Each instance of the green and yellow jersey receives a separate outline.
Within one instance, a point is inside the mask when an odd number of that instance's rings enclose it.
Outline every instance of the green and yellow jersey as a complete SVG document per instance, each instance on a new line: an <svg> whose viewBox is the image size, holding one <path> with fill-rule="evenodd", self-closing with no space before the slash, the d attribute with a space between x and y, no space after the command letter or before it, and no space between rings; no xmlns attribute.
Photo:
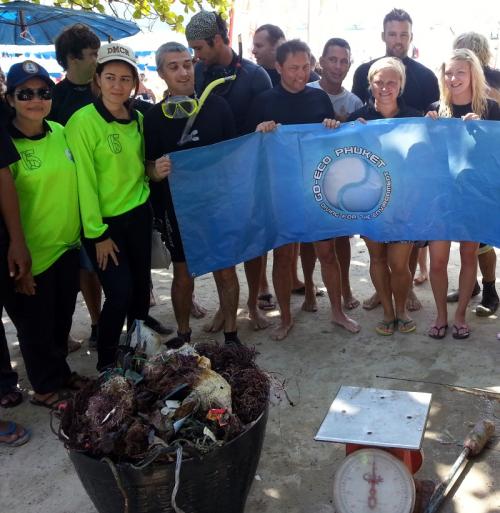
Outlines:
<svg viewBox="0 0 500 513"><path fill-rule="evenodd" d="M65 128L67 139L76 164L81 215L85 238L102 240L110 236L107 232L108 226L102 219L116 216L127 212L145 203L149 196L149 186L145 168L143 130L143 115L133 110L131 120L117 120L104 106L101 101L97 101L77 111L69 120Z"/></svg>
<svg viewBox="0 0 500 513"><path fill-rule="evenodd" d="M50 121L44 123L44 135L28 138L11 124L9 130L21 159L10 166L14 178L20 205L21 220L27 244L32 256L32 274L35 276L45 271L67 250L79 247L81 226L78 199L76 168L65 138L64 129L60 124Z"/></svg>

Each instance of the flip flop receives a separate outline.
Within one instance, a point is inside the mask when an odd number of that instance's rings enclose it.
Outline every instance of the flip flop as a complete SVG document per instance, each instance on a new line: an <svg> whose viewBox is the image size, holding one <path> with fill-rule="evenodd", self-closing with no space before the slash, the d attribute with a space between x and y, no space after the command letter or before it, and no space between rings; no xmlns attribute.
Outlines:
<svg viewBox="0 0 500 513"><path fill-rule="evenodd" d="M0 441L0 445L4 445L10 447L17 447L22 445L28 442L31 436L30 430L23 428L22 430L15 439L9 442L4 441ZM11 421L8 424L7 430L3 432L0 432L0 436L10 436L15 434L19 426L15 422Z"/></svg>
<svg viewBox="0 0 500 513"><path fill-rule="evenodd" d="M393 335L394 331L395 320L391 321L387 321L383 320L378 322L375 328L376 333L382 336L389 336Z"/></svg>
<svg viewBox="0 0 500 513"><path fill-rule="evenodd" d="M276 308L276 304L273 300L273 295L269 293L267 294L262 294L258 296L258 308L262 310L268 311L273 310Z"/></svg>
<svg viewBox="0 0 500 513"><path fill-rule="evenodd" d="M23 395L21 391L16 387L12 387L0 396L0 407L5 408L12 408L17 406L22 403L23 399Z"/></svg>
<svg viewBox="0 0 500 513"><path fill-rule="evenodd" d="M69 399L72 397L71 394L59 391L51 393L45 400L39 400L34 397L30 399L30 403L35 406L43 407L54 411L58 411L60 406L64 404Z"/></svg>
<svg viewBox="0 0 500 513"><path fill-rule="evenodd" d="M404 334L412 332L416 330L416 324L414 320L412 319L407 319L405 320L401 319L397 319L397 324L398 330L400 333L404 333Z"/></svg>
<svg viewBox="0 0 500 513"><path fill-rule="evenodd" d="M469 337L470 335L470 329L468 325L464 325L458 326L454 324L452 328L452 335L454 339L465 339Z"/></svg>
<svg viewBox="0 0 500 513"><path fill-rule="evenodd" d="M305 296L305 286L303 286L295 289L292 289L291 293L297 295ZM317 298L318 297L324 297L325 295L325 291L318 289L317 289L315 294Z"/></svg>
<svg viewBox="0 0 500 513"><path fill-rule="evenodd" d="M429 328L428 333L427 333L430 338L437 339L442 339L446 336L448 328L448 324L444 324L446 325L439 326L433 325Z"/></svg>

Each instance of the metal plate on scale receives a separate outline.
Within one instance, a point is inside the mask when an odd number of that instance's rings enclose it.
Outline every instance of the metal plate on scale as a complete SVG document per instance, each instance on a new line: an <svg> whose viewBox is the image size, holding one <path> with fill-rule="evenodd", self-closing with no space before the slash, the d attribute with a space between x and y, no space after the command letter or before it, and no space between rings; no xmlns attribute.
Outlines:
<svg viewBox="0 0 500 513"><path fill-rule="evenodd" d="M347 386L341 386L327 414L314 439L320 441L357 444L373 446L398 448L416 450L420 449L430 408L432 394L426 393L376 389Z"/></svg>

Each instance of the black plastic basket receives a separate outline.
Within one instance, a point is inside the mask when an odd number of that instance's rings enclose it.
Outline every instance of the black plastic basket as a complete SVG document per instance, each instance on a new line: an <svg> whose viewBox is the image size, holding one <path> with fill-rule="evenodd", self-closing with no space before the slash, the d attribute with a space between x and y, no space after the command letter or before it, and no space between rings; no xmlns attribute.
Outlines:
<svg viewBox="0 0 500 513"><path fill-rule="evenodd" d="M246 501L258 464L263 443L268 413L267 407L251 427L220 448L214 450L201 458L191 458L182 461L179 486L176 498L176 505L186 513L243 513ZM111 466L105 461L96 459L75 451L69 451L70 458L73 463L85 489L99 513L176 513L171 504L172 493L175 483L175 462L166 464L153 463L142 469L134 468L131 464L123 463L113 466L118 476L114 475Z"/></svg>

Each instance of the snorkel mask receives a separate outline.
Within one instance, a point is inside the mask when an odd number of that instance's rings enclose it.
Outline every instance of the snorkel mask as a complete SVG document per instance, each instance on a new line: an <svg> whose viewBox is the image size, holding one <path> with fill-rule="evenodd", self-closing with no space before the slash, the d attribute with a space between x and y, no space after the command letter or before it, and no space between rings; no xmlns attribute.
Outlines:
<svg viewBox="0 0 500 513"><path fill-rule="evenodd" d="M197 113L200 107L200 104L197 98L192 98L188 96L182 96L178 95L168 97L162 105L162 111L165 116L170 119L184 119L189 118Z"/></svg>
<svg viewBox="0 0 500 513"><path fill-rule="evenodd" d="M188 119L178 144L181 146L189 142L195 141L199 140L197 134L197 130L190 132L196 118L207 98L214 88L229 81L236 80L236 74L229 76L217 79L211 82L204 90L199 100L191 97L178 95L168 97L161 105L163 114L169 119Z"/></svg>

